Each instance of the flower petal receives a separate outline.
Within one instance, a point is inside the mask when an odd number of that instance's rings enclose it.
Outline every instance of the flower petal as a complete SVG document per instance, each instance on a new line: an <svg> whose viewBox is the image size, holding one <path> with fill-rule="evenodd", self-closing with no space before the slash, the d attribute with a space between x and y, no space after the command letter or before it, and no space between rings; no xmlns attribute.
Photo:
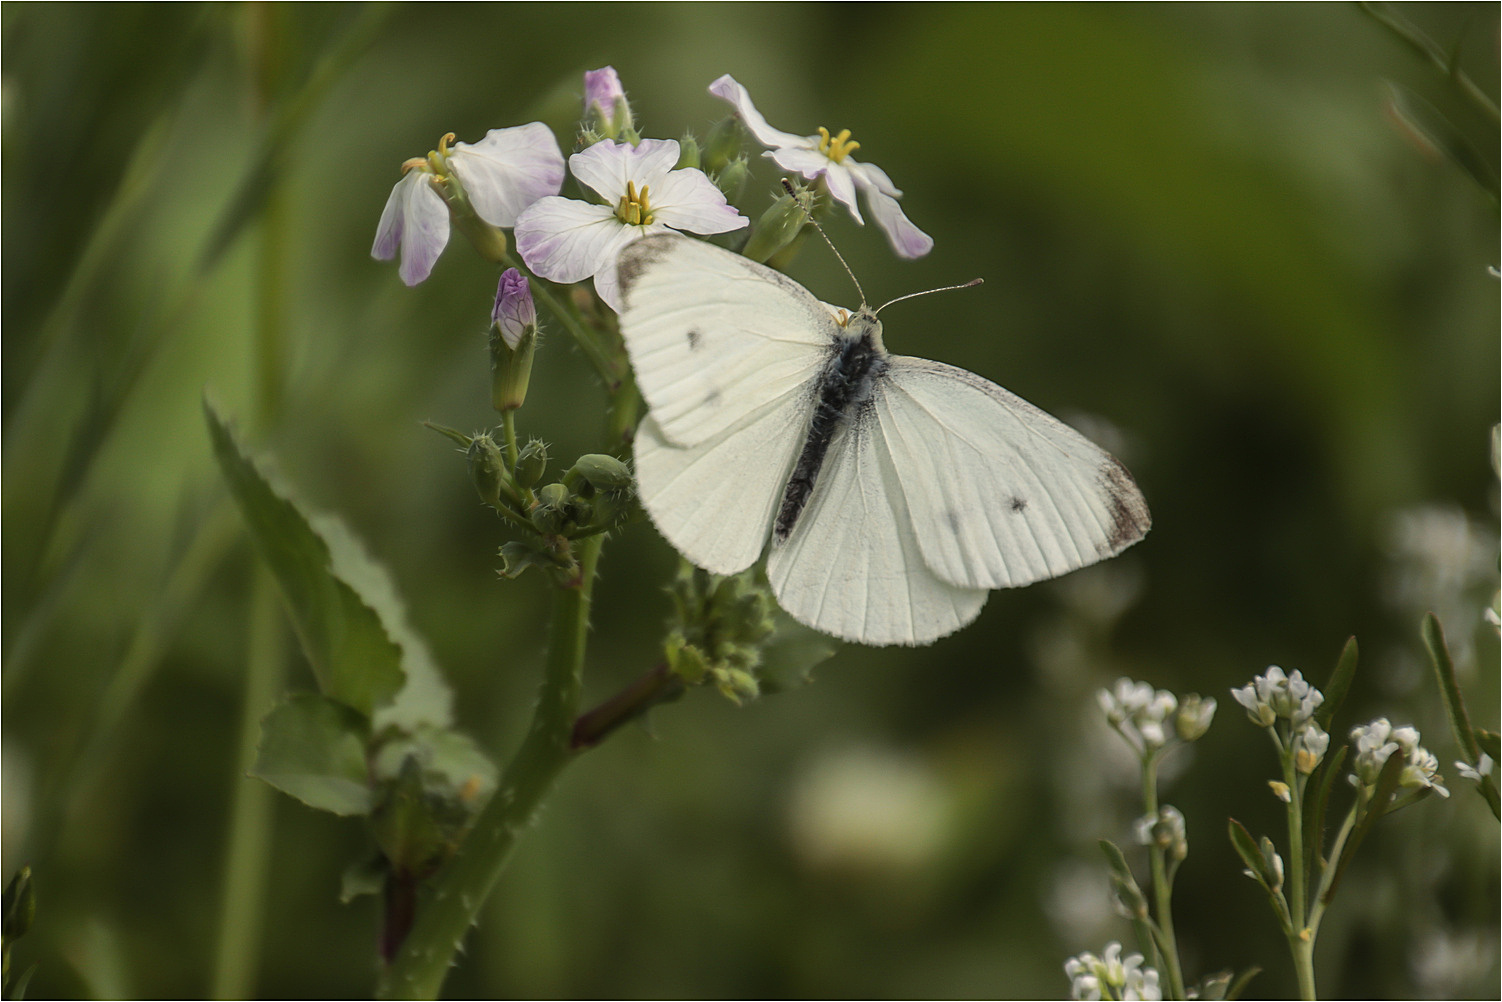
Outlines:
<svg viewBox="0 0 1502 1002"><path fill-rule="evenodd" d="M911 259L925 255L934 247L932 238L915 226L905 215L898 201L867 180L863 172L852 172L855 182L863 190L868 210L879 227L883 230L895 252L902 257Z"/></svg>
<svg viewBox="0 0 1502 1002"><path fill-rule="evenodd" d="M493 226L507 228L514 225L521 212L540 198L559 194L564 176L564 161L552 131L539 121L516 127L490 130L477 144L456 143L450 155L450 161L479 217Z"/></svg>
<svg viewBox="0 0 1502 1002"><path fill-rule="evenodd" d="M605 264L619 232L626 229L615 217L612 208L557 196L549 196L539 200L522 213L515 226L514 236L518 252L532 272L556 282L572 283L593 275Z"/></svg>
<svg viewBox="0 0 1502 1002"><path fill-rule="evenodd" d="M570 157L569 168L575 178L604 198L612 205L625 195L627 182L632 180L638 189L643 185L655 186L676 167L680 154L679 144L674 140L643 139L636 147L606 139L601 141Z"/></svg>
<svg viewBox="0 0 1502 1002"><path fill-rule="evenodd" d="M623 307L617 271L617 259L621 251L628 245L649 234L669 232L669 227L658 223L645 226L618 226L616 236L606 254L608 262L595 273L593 281L596 292L602 300L619 314Z"/></svg>
<svg viewBox="0 0 1502 1002"><path fill-rule="evenodd" d="M708 87L709 93L732 104L744 124L757 140L768 148L779 149L794 146L807 145L808 140L804 137L782 132L771 127L755 107L746 89L727 73L715 81Z"/></svg>
<svg viewBox="0 0 1502 1002"><path fill-rule="evenodd" d="M750 223L734 206L728 204L725 196L702 171L694 169L679 169L671 172L651 188L649 198L654 220L671 228L703 234L721 233L745 227Z"/></svg>
<svg viewBox="0 0 1502 1002"><path fill-rule="evenodd" d="M407 175L403 176L394 186L382 211L371 252L373 258L380 260L391 260L399 248L402 231L402 220L405 201L403 185L407 182Z"/></svg>
<svg viewBox="0 0 1502 1002"><path fill-rule="evenodd" d="M413 286L428 278L436 260L446 245L449 235L449 215L447 205L430 184L430 174L414 169L403 180L405 191L402 197L401 252L400 276L406 285Z"/></svg>

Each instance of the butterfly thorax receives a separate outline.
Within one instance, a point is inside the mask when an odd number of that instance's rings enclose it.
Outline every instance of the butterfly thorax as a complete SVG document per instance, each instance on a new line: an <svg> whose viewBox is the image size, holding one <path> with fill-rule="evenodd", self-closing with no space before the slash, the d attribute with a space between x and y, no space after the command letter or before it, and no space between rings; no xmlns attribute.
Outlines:
<svg viewBox="0 0 1502 1002"><path fill-rule="evenodd" d="M871 400L878 380L888 366L880 322L871 311L864 307L847 319L815 386L816 402L801 452L784 491L774 528L777 543L787 539L809 499L834 436L840 427L856 416Z"/></svg>

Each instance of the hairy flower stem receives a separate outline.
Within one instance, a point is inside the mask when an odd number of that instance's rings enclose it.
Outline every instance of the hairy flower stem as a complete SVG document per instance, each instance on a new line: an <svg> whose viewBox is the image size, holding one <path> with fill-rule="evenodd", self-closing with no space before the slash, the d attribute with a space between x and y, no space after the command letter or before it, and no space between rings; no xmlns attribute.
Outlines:
<svg viewBox="0 0 1502 1002"><path fill-rule="evenodd" d="M1186 995L1178 956L1171 909L1171 883L1167 870L1164 851L1155 840L1148 845L1155 906L1155 919L1161 939L1158 949L1159 955L1159 970L1167 977L1168 997L1172 999L1184 999ZM1144 758L1142 766L1142 781L1145 813L1148 818L1156 819L1160 813L1156 786L1157 754L1149 754Z"/></svg>
<svg viewBox="0 0 1502 1002"><path fill-rule="evenodd" d="M542 689L525 738L506 769L496 790L456 853L418 904L417 919L393 962L382 972L378 993L382 998L435 999L464 938L509 859L518 832L532 820L544 798L575 751L571 738L578 709L593 582L604 536L600 535L579 542L579 576L555 593L551 633Z"/></svg>

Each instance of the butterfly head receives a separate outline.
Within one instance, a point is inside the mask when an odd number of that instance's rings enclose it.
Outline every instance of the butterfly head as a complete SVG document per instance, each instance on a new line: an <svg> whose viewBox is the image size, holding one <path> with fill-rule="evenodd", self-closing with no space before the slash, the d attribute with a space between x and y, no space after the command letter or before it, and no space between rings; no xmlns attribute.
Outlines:
<svg viewBox="0 0 1502 1002"><path fill-rule="evenodd" d="M860 308L852 313L847 314L842 309L840 313L844 339L851 341L862 341L876 349L884 351L881 322L874 311L864 304Z"/></svg>

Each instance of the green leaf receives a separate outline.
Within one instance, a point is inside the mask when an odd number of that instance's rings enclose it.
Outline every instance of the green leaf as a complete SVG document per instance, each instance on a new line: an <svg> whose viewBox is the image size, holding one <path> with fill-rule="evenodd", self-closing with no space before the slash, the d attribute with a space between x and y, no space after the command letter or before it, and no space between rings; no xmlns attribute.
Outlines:
<svg viewBox="0 0 1502 1002"><path fill-rule="evenodd" d="M1395 121L1407 132L1409 138L1427 152L1448 159L1462 169L1495 201L1499 196L1499 181L1496 171L1471 141L1434 105L1407 88L1389 81L1390 102L1389 108Z"/></svg>
<svg viewBox="0 0 1502 1002"><path fill-rule="evenodd" d="M1406 764L1406 758L1400 749L1395 749L1388 757L1375 785L1374 791L1355 827L1346 842L1338 859L1334 861L1334 872L1328 885L1320 900L1327 905L1331 902L1346 868L1373 825L1388 809L1396 793L1403 768Z"/></svg>
<svg viewBox="0 0 1502 1002"><path fill-rule="evenodd" d="M1253 965L1237 976L1228 989L1223 997L1227 1000L1234 1000L1239 998L1251 980L1261 973L1262 967Z"/></svg>
<svg viewBox="0 0 1502 1002"><path fill-rule="evenodd" d="M314 671L321 692L367 715L391 700L404 685L404 659L412 677L413 692L404 708L414 715L447 719L447 697L425 651L412 633L388 576L362 550L338 521L330 517L308 518L245 454L207 400L204 411L218 462L247 524L255 547L272 571L280 587L301 645Z"/></svg>
<svg viewBox="0 0 1502 1002"><path fill-rule="evenodd" d="M1330 723L1346 696L1351 686L1357 666L1359 650L1356 640L1353 635L1347 641L1338 659L1337 664L1324 691L1324 701L1315 712L1314 718L1321 728L1328 731Z"/></svg>
<svg viewBox="0 0 1502 1002"><path fill-rule="evenodd" d="M1145 896L1138 885L1120 848L1109 840L1101 839L1097 843L1106 857L1111 873L1112 890L1132 923L1140 951L1150 956L1157 955L1159 967L1167 954L1156 926L1149 918L1149 908Z"/></svg>
<svg viewBox="0 0 1502 1002"><path fill-rule="evenodd" d="M1479 747L1470 724L1464 701L1456 681L1453 663L1447 647L1441 625L1432 612L1426 614L1422 626L1422 634L1453 734L1464 755L1473 763L1479 758Z"/></svg>
<svg viewBox="0 0 1502 1002"><path fill-rule="evenodd" d="M369 735L367 719L343 703L315 693L296 693L277 706L262 720L260 744L251 774L314 808L345 816L368 814L374 804L365 750Z"/></svg>
<svg viewBox="0 0 1502 1002"><path fill-rule="evenodd" d="M372 759L371 772L382 787L379 802L371 816L373 835L396 873L422 877L443 863L452 853L473 818L494 791L497 777L496 767L473 740L459 732L424 727L412 734L397 734L382 742Z"/></svg>
<svg viewBox="0 0 1502 1002"><path fill-rule="evenodd" d="M756 671L763 693L768 694L792 690L809 683L814 668L834 655L841 647L837 641L794 620L779 609L775 614L775 632L762 649L761 662Z"/></svg>
<svg viewBox="0 0 1502 1002"><path fill-rule="evenodd" d="M1473 730L1480 750L1495 761L1502 760L1502 742L1499 738L1498 732L1478 728Z"/></svg>
<svg viewBox="0 0 1502 1002"><path fill-rule="evenodd" d="M3 928L0 933L6 946L28 933L34 921L36 908L35 892L30 866L23 866L6 885L3 896Z"/></svg>
<svg viewBox="0 0 1502 1002"><path fill-rule="evenodd" d="M1229 837L1237 853L1252 873L1258 875L1257 880L1261 880L1261 874L1264 864L1262 855L1254 839L1243 825L1234 819L1229 819L1228 828Z"/></svg>
<svg viewBox="0 0 1502 1002"><path fill-rule="evenodd" d="M390 868L384 856L378 852L367 857L354 861L345 868L341 877L340 903L347 904L362 895L380 895L384 890Z"/></svg>

